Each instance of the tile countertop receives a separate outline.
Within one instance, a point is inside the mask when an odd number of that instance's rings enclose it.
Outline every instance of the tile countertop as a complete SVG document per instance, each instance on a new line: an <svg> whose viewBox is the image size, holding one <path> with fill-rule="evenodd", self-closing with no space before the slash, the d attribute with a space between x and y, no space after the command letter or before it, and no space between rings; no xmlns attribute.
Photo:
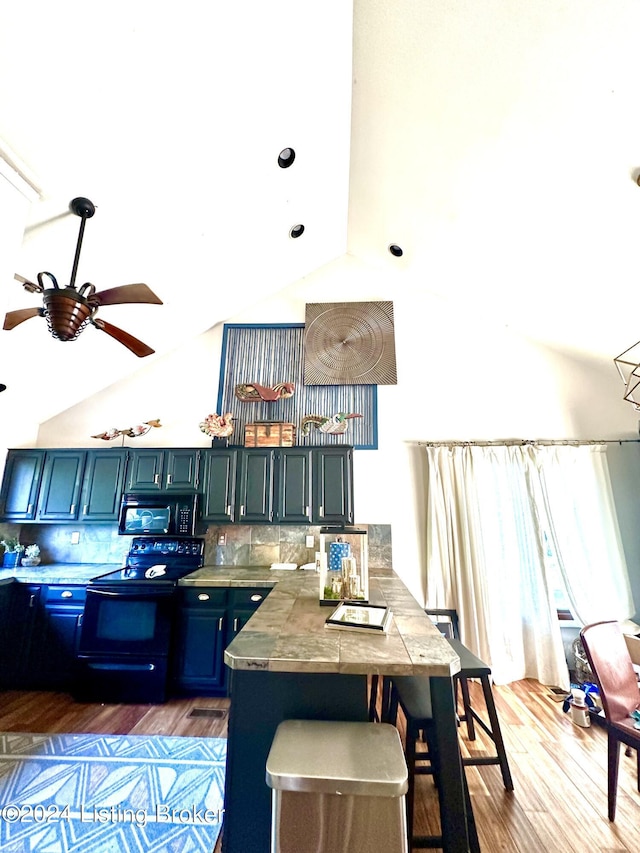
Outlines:
<svg viewBox="0 0 640 853"><path fill-rule="evenodd" d="M85 563L58 563L54 564L42 564L36 567L18 567L14 569L0 569L0 584L14 581L33 584L86 584L92 579L103 574L122 568L123 563L111 564ZM182 579L179 585L258 587L271 587L280 578L292 572L271 570L267 567L245 566L205 566Z"/></svg>
<svg viewBox="0 0 640 853"><path fill-rule="evenodd" d="M186 576L179 581L179 586L235 587L260 587L271 588L277 583L291 575L302 575L303 571L293 570L272 570L266 566L209 566L205 566ZM304 573L314 576L317 585L318 575L314 572L309 571Z"/></svg>
<svg viewBox="0 0 640 853"><path fill-rule="evenodd" d="M251 580L244 580L238 575L236 585L260 586L258 575L266 586L276 586L271 593L225 651L225 663L233 669L287 672L400 675L418 674L428 676L449 677L460 669L460 660L397 575L391 571L370 572L370 603L387 604L394 615L387 633L367 633L326 627L325 620L332 611L332 607L320 606L318 598L318 574L308 571L245 570L251 573ZM218 585L229 586L231 573L225 570L226 580ZM194 574L217 572L221 567L206 569Z"/></svg>
<svg viewBox="0 0 640 853"><path fill-rule="evenodd" d="M0 583L6 583L16 581L23 583L52 585L57 584L68 585L81 584L87 584L92 578L120 568L120 564L58 563L56 564L42 564L36 567L25 567L19 566L14 569L0 569Z"/></svg>

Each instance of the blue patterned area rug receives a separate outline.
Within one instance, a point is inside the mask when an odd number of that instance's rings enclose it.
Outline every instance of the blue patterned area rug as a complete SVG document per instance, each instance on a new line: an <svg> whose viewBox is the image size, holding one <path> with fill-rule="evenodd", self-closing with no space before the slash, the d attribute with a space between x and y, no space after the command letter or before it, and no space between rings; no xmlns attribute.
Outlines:
<svg viewBox="0 0 640 853"><path fill-rule="evenodd" d="M0 735L0 850L6 853L191 853L212 853L221 828L227 739L210 738L148 736L52 735L4 733Z"/></svg>

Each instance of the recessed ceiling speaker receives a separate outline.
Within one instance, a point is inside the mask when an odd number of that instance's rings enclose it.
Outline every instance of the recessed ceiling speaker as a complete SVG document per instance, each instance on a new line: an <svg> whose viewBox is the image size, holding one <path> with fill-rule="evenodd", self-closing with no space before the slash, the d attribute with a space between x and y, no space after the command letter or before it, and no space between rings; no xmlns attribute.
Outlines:
<svg viewBox="0 0 640 853"><path fill-rule="evenodd" d="M389 385L397 384L394 327L393 302L352 302L348 303L307 303L305 315L304 357L304 385L372 384Z"/></svg>
<svg viewBox="0 0 640 853"><path fill-rule="evenodd" d="M282 150L279 154L278 159L278 165L282 168L289 168L293 163L295 159L296 154L294 149L287 147Z"/></svg>

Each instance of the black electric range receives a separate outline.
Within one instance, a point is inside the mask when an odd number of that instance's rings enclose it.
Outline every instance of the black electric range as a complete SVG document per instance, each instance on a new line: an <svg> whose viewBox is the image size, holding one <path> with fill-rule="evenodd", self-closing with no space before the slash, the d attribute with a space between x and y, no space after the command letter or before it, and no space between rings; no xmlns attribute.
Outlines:
<svg viewBox="0 0 640 853"><path fill-rule="evenodd" d="M165 539L141 536L133 538L124 567L94 578L88 583L77 658L78 670L74 693L78 701L155 703L164 701L168 690L169 658L176 618L177 585L179 580L203 565L204 540L190 537L170 538Z"/></svg>

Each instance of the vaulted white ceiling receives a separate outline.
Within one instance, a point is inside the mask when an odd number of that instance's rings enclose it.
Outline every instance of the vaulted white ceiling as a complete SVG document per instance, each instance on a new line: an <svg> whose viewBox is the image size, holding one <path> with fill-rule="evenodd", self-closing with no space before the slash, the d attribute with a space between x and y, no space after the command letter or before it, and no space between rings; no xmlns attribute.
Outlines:
<svg viewBox="0 0 640 853"><path fill-rule="evenodd" d="M640 189L633 180L640 165L640 112L638 108L640 5L634 0L539 0L534 4L505 0L304 0L190 0L179 6L141 0L96 5L74 0L13 0L0 10L0 141L42 189L41 200L31 205L24 243L11 262L27 278L45 269L68 281L80 222L67 209L74 196L88 196L98 208L86 227L77 283L92 281L98 289L144 280L161 298L165 306L106 306L99 315L141 338L162 354L233 315L243 304L285 287L347 252L375 265L388 264L391 299L427 289L450 301L453 309L502 323L544 342L609 359L640 337L636 306L640 270L635 247L640 231ZM127 373L141 365L131 353L91 327L71 345L51 340L41 319L0 334L0 381L10 385L40 377L51 400L42 413L48 416ZM0 289L0 312L39 304L6 274ZM292 168L278 168L278 153L289 146L297 152ZM390 259L389 243L403 247L403 257ZM299 240L288 236L297 223L306 228Z"/></svg>

